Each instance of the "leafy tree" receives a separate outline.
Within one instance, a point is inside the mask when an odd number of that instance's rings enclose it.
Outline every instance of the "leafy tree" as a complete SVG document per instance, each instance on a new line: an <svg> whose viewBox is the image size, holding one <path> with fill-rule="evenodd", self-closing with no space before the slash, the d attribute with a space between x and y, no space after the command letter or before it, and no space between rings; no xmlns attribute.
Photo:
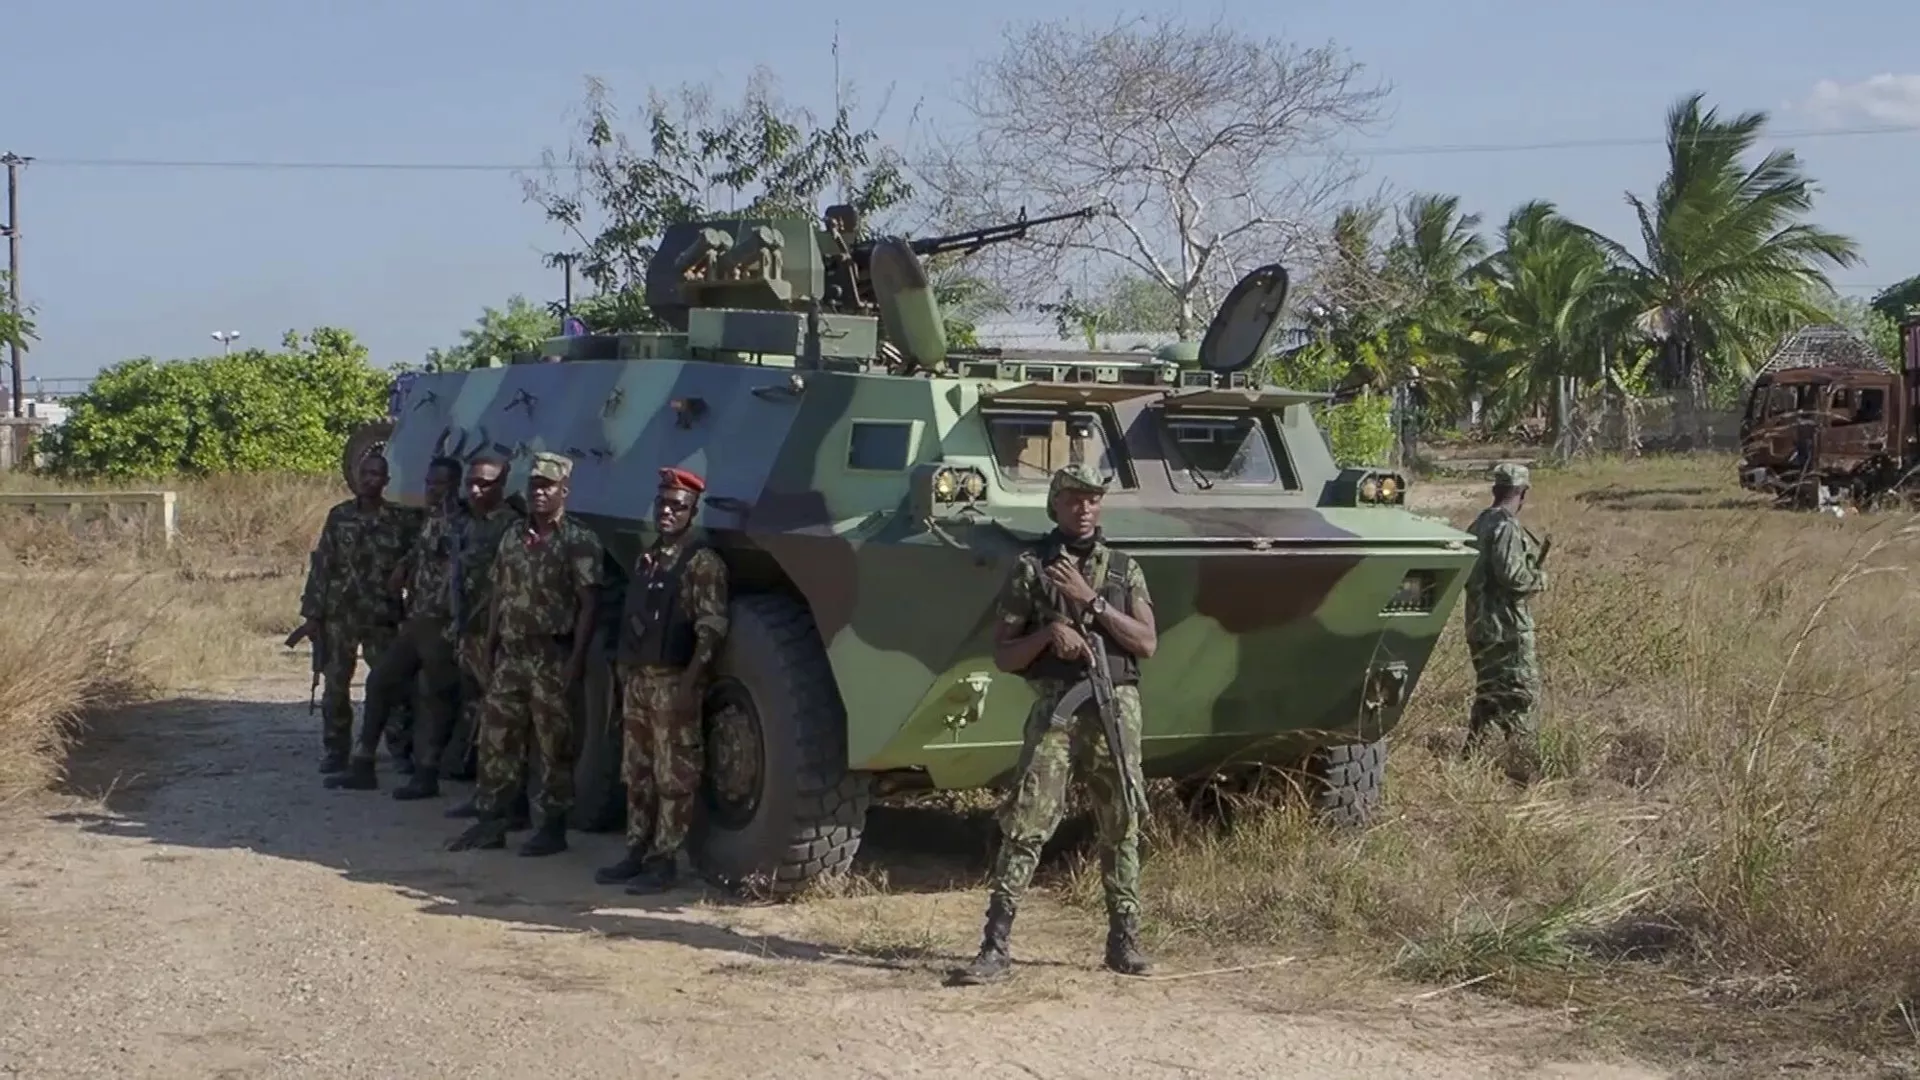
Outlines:
<svg viewBox="0 0 1920 1080"><path fill-rule="evenodd" d="M0 350L16 345L24 352L37 338L32 309L23 305L17 316L5 301L11 294L10 280L6 272L0 270Z"/></svg>
<svg viewBox="0 0 1920 1080"><path fill-rule="evenodd" d="M1875 295L1869 303L1870 307L1882 317L1896 325L1907 316L1912 309L1920 308L1920 275L1915 275L1891 286Z"/></svg>
<svg viewBox="0 0 1920 1080"><path fill-rule="evenodd" d="M1595 235L1623 268L1642 329L1661 346L1663 379L1677 391L1674 436L1691 441L1704 437L1701 409L1708 385L1722 369L1747 375L1751 361L1794 325L1822 315L1806 298L1806 285L1830 286L1822 267L1852 265L1860 261L1855 241L1804 222L1816 190L1792 150L1775 150L1750 167L1745 164L1768 119L1758 110L1723 119L1717 109L1702 109L1703 95L1695 93L1676 102L1667 115L1668 172L1650 199L1627 195L1639 219L1639 251Z"/></svg>
<svg viewBox="0 0 1920 1080"><path fill-rule="evenodd" d="M897 154L879 145L875 132L855 126L850 105L839 108L829 123L820 126L806 110L785 105L778 97L771 74L764 67L753 74L738 105L718 109L707 87L687 83L670 99L654 92L640 118L646 136L637 142L619 129L617 113L605 82L590 78L578 143L561 159L548 152L545 178L524 180L525 193L578 247L576 267L600 295L575 304L575 313L597 330L664 330L643 302L645 274L660 235L672 224L717 215L820 217L826 197L853 205L866 223L904 204L913 195Z"/></svg>
<svg viewBox="0 0 1920 1080"><path fill-rule="evenodd" d="M432 348L426 356L426 371L460 370L509 363L515 354L538 349L543 341L560 333L560 318L547 307L533 302L516 293L508 299L505 308L485 307L474 327L462 331L460 343L447 349Z"/></svg>
<svg viewBox="0 0 1920 1080"><path fill-rule="evenodd" d="M1174 297L1156 282L1136 273L1121 272L1112 276L1096 294L1084 299L1077 297L1071 287L1064 290L1060 300L1036 305L1040 312L1053 316L1058 333L1063 340L1079 335L1083 337L1089 350L1097 349L1101 333L1147 334L1162 333L1171 338L1178 336L1179 313Z"/></svg>
<svg viewBox="0 0 1920 1080"><path fill-rule="evenodd" d="M304 336L289 330L278 353L253 348L240 353L160 362L148 356L126 361L101 371L86 392L71 401L68 419L43 437L50 474L75 478L124 478L276 471L322 473L336 468L347 437L360 425L385 414L389 375L369 365L366 350L348 331L322 327Z"/></svg>

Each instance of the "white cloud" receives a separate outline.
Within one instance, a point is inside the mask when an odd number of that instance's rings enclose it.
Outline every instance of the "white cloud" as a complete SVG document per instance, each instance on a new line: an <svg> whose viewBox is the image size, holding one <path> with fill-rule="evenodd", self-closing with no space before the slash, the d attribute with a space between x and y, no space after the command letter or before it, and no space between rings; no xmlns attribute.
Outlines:
<svg viewBox="0 0 1920 1080"><path fill-rule="evenodd" d="M1892 125L1920 125L1920 74L1879 74L1856 82L1844 83L1833 80L1820 80L1798 108L1826 124L1865 123Z"/></svg>

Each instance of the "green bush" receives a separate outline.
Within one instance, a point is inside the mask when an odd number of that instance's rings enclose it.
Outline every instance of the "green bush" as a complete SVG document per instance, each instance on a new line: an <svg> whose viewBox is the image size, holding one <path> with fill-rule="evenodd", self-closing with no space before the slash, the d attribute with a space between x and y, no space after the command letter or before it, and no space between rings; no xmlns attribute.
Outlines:
<svg viewBox="0 0 1920 1080"><path fill-rule="evenodd" d="M104 369L85 393L72 401L68 419L42 439L49 474L65 478L94 479L270 472L323 473L336 467L346 439L361 424L384 416L390 375L368 364L367 351L348 331L319 327L303 338L289 330L278 353L255 349L235 354L159 362L145 356Z"/></svg>
<svg viewBox="0 0 1920 1080"><path fill-rule="evenodd" d="M1395 440L1390 396L1365 391L1341 404L1312 407L1317 421L1326 430L1337 463L1342 466L1386 465ZM1299 390L1330 392L1339 386L1350 368L1329 350L1306 348L1275 356L1267 362L1264 379L1268 384Z"/></svg>

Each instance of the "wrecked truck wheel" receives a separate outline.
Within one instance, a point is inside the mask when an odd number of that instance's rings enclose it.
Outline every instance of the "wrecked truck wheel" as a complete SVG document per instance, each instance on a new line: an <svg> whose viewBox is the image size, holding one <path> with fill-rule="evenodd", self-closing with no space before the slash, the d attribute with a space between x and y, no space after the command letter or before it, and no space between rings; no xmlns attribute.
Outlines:
<svg viewBox="0 0 1920 1080"><path fill-rule="evenodd" d="M578 708L578 748L574 770L574 803L571 826L585 832L605 832L623 828L627 801L622 774L623 744L623 716L616 668L606 644L608 635L600 629L588 651Z"/></svg>
<svg viewBox="0 0 1920 1080"><path fill-rule="evenodd" d="M357 430L349 437L342 455L343 476L350 491L354 486L356 473L361 460L369 454L384 453L395 426L390 419L368 423Z"/></svg>
<svg viewBox="0 0 1920 1080"><path fill-rule="evenodd" d="M704 704L705 768L690 847L700 871L720 886L776 897L788 897L815 880L847 868L859 846L871 792L870 776L846 769L845 711L812 616L799 601L776 593L739 595L731 605L729 633Z"/></svg>
<svg viewBox="0 0 1920 1080"><path fill-rule="evenodd" d="M1306 794L1321 821L1336 826L1359 826L1371 820L1381 801L1387 752L1386 740L1369 743L1332 745L1315 751L1307 760Z"/></svg>

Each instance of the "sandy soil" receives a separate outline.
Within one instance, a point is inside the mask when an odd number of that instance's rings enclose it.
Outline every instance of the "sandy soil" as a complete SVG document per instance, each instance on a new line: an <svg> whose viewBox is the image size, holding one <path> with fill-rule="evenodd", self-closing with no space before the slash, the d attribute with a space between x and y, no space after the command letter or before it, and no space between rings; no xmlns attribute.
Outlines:
<svg viewBox="0 0 1920 1080"><path fill-rule="evenodd" d="M1372 1003L1333 1004L1284 968L1190 979L1124 981L1097 970L1100 927L1038 904L1020 928L1021 974L1010 986L946 989L939 973L971 951L982 899L976 891L922 891L773 907L729 905L694 885L644 904L591 882L591 869L615 857L615 838L575 834L570 853L537 862L508 852L445 853L447 801L402 805L381 794L325 792L314 769L317 735L305 708L306 681L290 675L250 685L220 699L174 702L101 726L76 764L75 787L106 798L68 798L0 820L0 1074L33 1077L696 1077L1422 1077L1662 1077L1651 1067L1554 1062L1574 1044L1562 1019L1494 1006L1464 993L1408 1003L1384 990ZM1163 973L1204 962L1164 956Z"/></svg>

